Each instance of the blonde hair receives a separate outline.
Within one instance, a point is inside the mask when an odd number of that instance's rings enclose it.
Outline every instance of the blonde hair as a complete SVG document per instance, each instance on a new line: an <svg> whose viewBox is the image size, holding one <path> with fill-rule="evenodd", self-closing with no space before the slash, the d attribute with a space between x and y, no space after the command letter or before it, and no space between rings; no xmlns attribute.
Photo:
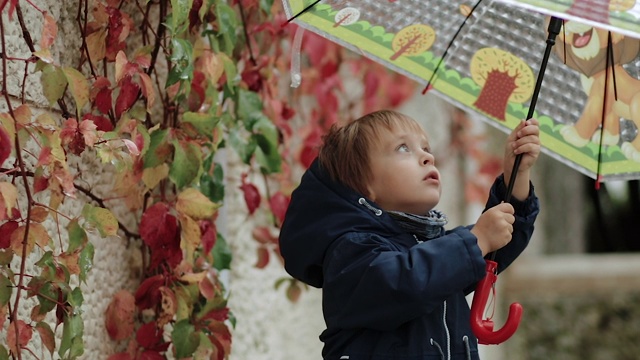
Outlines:
<svg viewBox="0 0 640 360"><path fill-rule="evenodd" d="M370 157L371 149L380 139L380 134L385 131L391 131L396 128L407 128L413 131L425 133L424 129L413 119L401 113L391 110L380 110L363 116L341 127L333 125L329 131L323 138L323 144L319 151L318 160L320 164L334 181L338 181L363 195L368 195L367 185L371 178Z"/></svg>

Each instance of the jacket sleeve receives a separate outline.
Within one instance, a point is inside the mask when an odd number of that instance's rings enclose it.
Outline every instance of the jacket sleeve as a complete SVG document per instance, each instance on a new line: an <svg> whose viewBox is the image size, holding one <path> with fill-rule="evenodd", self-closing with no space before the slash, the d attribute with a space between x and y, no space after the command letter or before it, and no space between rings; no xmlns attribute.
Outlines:
<svg viewBox="0 0 640 360"><path fill-rule="evenodd" d="M495 260L498 264L498 272L502 271L512 263L524 250L527 246L534 230L534 223L539 212L539 200L535 194L533 185L530 182L530 188L528 197L523 202L511 197L509 202L513 205L515 212L514 230L511 242L496 252ZM504 200L506 196L506 187L503 175L500 175L496 180L491 188L485 210L498 204Z"/></svg>
<svg viewBox="0 0 640 360"><path fill-rule="evenodd" d="M460 227L439 238L414 245L409 250L397 248L394 242L375 234L349 233L334 243L325 259L325 280L323 286L323 303L326 323L328 327L345 328L369 328L382 331L391 330L410 320L429 312L441 304L444 299L478 281L483 277L485 264L475 238L466 228Z"/></svg>

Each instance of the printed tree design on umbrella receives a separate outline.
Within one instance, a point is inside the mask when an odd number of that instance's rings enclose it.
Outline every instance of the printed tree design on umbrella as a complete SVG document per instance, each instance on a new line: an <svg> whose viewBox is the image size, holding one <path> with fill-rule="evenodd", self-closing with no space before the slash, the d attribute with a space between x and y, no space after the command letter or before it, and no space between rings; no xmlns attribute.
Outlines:
<svg viewBox="0 0 640 360"><path fill-rule="evenodd" d="M392 41L392 48L395 53L389 59L393 61L403 55L417 55L430 49L435 41L436 35L434 29L428 25L420 24L415 24L405 27L396 33Z"/></svg>
<svg viewBox="0 0 640 360"><path fill-rule="evenodd" d="M472 80L481 87L482 91L473 105L479 110L502 121L505 121L506 107L509 102L523 103L531 97L534 89L534 75L530 67L522 60L510 53L497 48L484 48L475 53L471 61L470 67Z"/></svg>

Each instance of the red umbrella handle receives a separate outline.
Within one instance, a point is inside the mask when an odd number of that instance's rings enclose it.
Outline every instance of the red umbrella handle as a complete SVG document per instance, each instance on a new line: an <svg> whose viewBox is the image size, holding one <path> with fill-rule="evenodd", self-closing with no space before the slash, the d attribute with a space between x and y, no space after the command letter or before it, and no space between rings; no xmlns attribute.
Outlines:
<svg viewBox="0 0 640 360"><path fill-rule="evenodd" d="M480 344L499 344L505 341L513 335L520 323L523 310L522 306L518 303L514 303L510 305L508 317L503 327L499 330L493 332L494 322L490 319L482 319L490 293L497 279L497 265L496 261L486 260L486 276L478 284L475 291L471 308L471 327Z"/></svg>

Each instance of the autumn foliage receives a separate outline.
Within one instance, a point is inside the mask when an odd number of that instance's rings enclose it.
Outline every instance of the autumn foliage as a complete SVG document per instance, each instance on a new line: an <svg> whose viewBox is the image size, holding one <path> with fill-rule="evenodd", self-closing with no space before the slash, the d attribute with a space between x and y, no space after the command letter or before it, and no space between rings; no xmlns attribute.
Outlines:
<svg viewBox="0 0 640 360"><path fill-rule="evenodd" d="M0 31L3 111L0 118L0 331L6 331L6 344L0 346L0 359L34 355L34 344L41 344L52 358L81 359L85 351L82 288L93 265L96 239L132 242L142 254L142 275L135 291L116 289L103 318L110 339L123 350L109 359L227 358L231 351L231 334L235 319L227 306L228 288L219 275L231 267L231 253L215 222L227 192L243 192L247 218L266 212L271 222L256 225L253 235L258 248L258 268L267 266L272 255L279 257L277 237L296 179L294 169L306 166L315 155L322 134L334 123L348 120L372 109L397 106L414 93L414 84L317 36L307 35L301 54L305 62L302 86L293 92L282 82L289 70L288 44L297 26L281 26L285 19L279 2L270 0L194 0L190 1L82 0L68 5L77 9L76 23L65 25L64 37L73 27L80 47L71 53L64 48L60 21L30 1L0 0ZM236 187L227 189L219 149L231 149L247 166ZM344 70L366 85L363 97L349 98L343 85ZM296 300L303 287L293 279L274 280L277 286L287 284L287 297ZM14 54L7 46L9 28L20 30L22 51ZM34 81L48 108L38 107L25 89ZM10 87L6 78L15 68L24 71L20 85ZM26 13L39 15L42 27L37 31L23 21ZM110 178L109 188L98 188L92 180L101 174ZM29 317L18 316L26 306ZM90 163L94 172L82 171Z"/></svg>

